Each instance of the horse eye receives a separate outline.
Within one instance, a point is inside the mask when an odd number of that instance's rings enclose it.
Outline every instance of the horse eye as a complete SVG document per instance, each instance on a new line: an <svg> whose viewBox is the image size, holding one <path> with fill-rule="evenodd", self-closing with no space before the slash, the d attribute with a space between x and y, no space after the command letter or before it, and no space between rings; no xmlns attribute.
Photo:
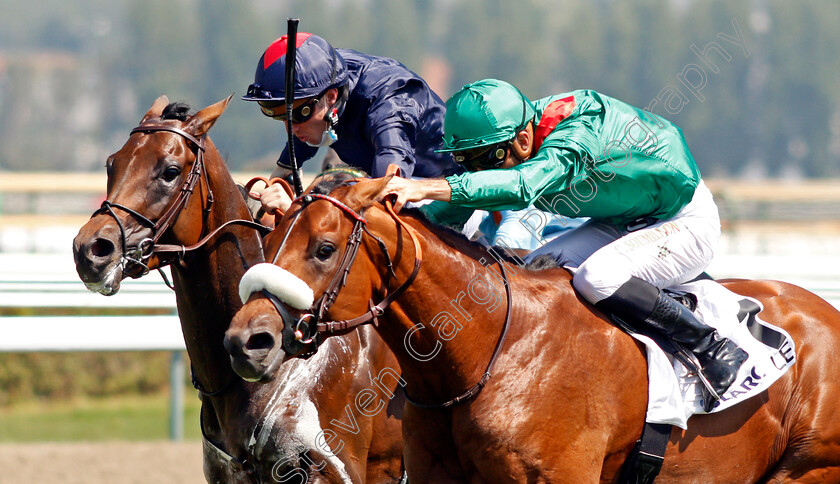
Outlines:
<svg viewBox="0 0 840 484"><path fill-rule="evenodd" d="M319 247L315 253L315 257L322 261L326 261L332 256L336 249L332 244L325 243Z"/></svg>
<svg viewBox="0 0 840 484"><path fill-rule="evenodd" d="M165 169L162 175L162 177L165 181L170 182L177 178L180 173L180 171L177 167L171 166Z"/></svg>

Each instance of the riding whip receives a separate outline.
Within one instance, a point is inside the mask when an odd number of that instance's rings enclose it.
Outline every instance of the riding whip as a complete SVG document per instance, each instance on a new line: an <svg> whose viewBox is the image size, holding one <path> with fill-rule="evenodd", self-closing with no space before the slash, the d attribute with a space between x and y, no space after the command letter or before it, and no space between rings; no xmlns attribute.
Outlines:
<svg viewBox="0 0 840 484"><path fill-rule="evenodd" d="M299 196L303 193L300 170L296 159L294 147L292 128L293 118L292 113L293 109L294 97L295 68L296 54L296 38L299 19L295 18L287 18L287 47L285 67L285 99L287 118L287 135L288 151L290 159L290 163L293 169L293 182L296 195Z"/></svg>

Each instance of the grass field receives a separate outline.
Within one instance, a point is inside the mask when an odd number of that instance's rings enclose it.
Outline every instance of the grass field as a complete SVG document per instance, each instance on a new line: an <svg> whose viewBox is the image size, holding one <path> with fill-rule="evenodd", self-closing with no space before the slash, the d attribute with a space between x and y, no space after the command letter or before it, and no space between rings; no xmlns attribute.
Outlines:
<svg viewBox="0 0 840 484"><path fill-rule="evenodd" d="M69 402L47 403L26 403L0 409L0 442L54 442L119 440L128 441L161 440L169 438L169 396L165 393L151 396L117 397L98 400L92 399L80 399ZM193 389L188 389L185 395L184 438L188 440L201 438L198 424L200 403Z"/></svg>

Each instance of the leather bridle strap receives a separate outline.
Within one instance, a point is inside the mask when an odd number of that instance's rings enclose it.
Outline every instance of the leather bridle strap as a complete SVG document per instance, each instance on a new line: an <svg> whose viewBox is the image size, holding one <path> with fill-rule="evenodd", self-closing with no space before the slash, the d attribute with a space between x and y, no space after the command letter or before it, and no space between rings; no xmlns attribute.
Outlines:
<svg viewBox="0 0 840 484"><path fill-rule="evenodd" d="M339 293L346 283L349 272L356 258L365 231L366 223L358 218L354 223L354 227L347 242L346 249L337 269L319 301L316 315L319 320L324 317L326 313L333 304Z"/></svg>
<svg viewBox="0 0 840 484"><path fill-rule="evenodd" d="M171 126L155 124L137 126L130 133L150 133L164 131L175 133L181 136L195 144L197 148L195 161L188 174L184 184L176 199L169 207L162 217L161 216L155 224L153 238L155 245L159 239L169 226L177 215L188 202L194 191L195 187L203 174L206 179L207 175L203 165L204 142L204 138L199 139L181 129ZM210 192L208 203L212 203L213 199L212 192Z"/></svg>
<svg viewBox="0 0 840 484"><path fill-rule="evenodd" d="M422 262L422 250L415 230L401 219L394 211L390 201L385 201L386 209L400 226L404 228L411 238L415 251L415 263L412 271L408 278L395 290L389 293L380 303L373 305L372 300L369 310L365 313L355 318L349 320L322 322L316 324L317 332L322 333L332 333L346 331L367 323L372 323L378 327L378 317L383 315L386 308L406 290L417 276ZM346 281L346 273L355 258L355 253L345 268L341 268L332 281L338 280L341 270L345 269L345 273L341 278L342 285L332 290L336 295ZM356 239L354 252L358 249L361 239L361 230ZM348 242L348 254L351 249ZM387 256L387 249L384 250Z"/></svg>
<svg viewBox="0 0 840 484"><path fill-rule="evenodd" d="M203 141L181 129L176 127L160 124L143 124L132 129L131 134L136 132L147 133L165 131L171 132L179 135L192 142L203 151L204 150Z"/></svg>
<svg viewBox="0 0 840 484"><path fill-rule="evenodd" d="M232 224L244 225L267 233L272 229L248 220L236 220L227 222L209 234L192 246L156 244L188 202L202 176L204 177L208 192L204 213L208 213L214 201L213 193L210 187L209 178L204 163L204 136L200 139L177 127L151 123L138 126L131 130L131 134L138 133L170 132L179 135L196 146L195 160L177 197L169 206L164 214L155 223L135 210L120 204L114 203L106 199L98 210L93 212L92 217L104 213L112 217L119 227L124 261L136 264L144 268L146 273L150 270L145 262L152 254L177 253L182 256L187 252L199 248L216 235L224 228ZM115 208L125 212L145 227L151 230L153 236L142 240L129 254L125 227L115 212ZM163 272L160 273L169 287L175 289ZM161 268L172 261L162 261Z"/></svg>
<svg viewBox="0 0 840 484"><path fill-rule="evenodd" d="M386 308L407 289L416 277L422 263L422 249L414 229L399 218L394 212L390 201L385 203L386 209L400 226L404 228L412 239L415 251L415 264L409 277L395 290L389 293L380 303L375 305L370 301L369 311L356 318L342 321L320 322L320 318L324 316L342 288L346 285L347 277L358 252L363 237L366 233L376 240L387 259L388 277L396 277L393 268L393 262L383 241L367 230L365 217L334 197L320 194L306 194L294 200L292 204L301 203L303 207L292 215L293 219L274 257L274 263L277 260L294 226L303 210L311 203L317 200L328 201L353 219L355 223L339 266L323 294L317 303L317 310L313 308L312 322L307 322L307 336L317 350L320 339L316 336L322 333L331 333L348 330L367 323L378 325L378 317L384 314ZM279 301L268 292L264 291L275 306L286 325L286 319L294 320L278 307ZM302 333L294 339L304 342ZM306 354L315 354L313 350Z"/></svg>
<svg viewBox="0 0 840 484"><path fill-rule="evenodd" d="M176 216L188 202L202 176L208 177L204 164L203 154L205 149L203 140L196 137L179 128L160 124L147 124L132 129L131 134L138 133L150 133L163 131L176 133L197 146L196 159L176 199L169 207L163 216L154 222L138 212L122 205L105 200L100 208L93 215L106 212L116 220L122 235L123 252L126 253L125 229L113 209L117 208L129 214L146 227L152 230L150 250L145 257L155 254L177 253L182 255L202 247L224 229L232 225L241 225L258 230L264 234L270 233L271 228L250 220L233 220L226 222L205 236L197 243L189 246L168 244L157 244L162 235L169 227ZM213 204L213 196L207 180L208 194L208 204Z"/></svg>
<svg viewBox="0 0 840 484"><path fill-rule="evenodd" d="M170 126L155 124L148 124L132 129L131 134L138 133L148 133L162 131L174 132L192 142L197 146L196 159L176 199L169 207L163 216L154 222L138 212L125 206L105 200L99 209L94 212L92 217L102 213L107 213L117 220L122 236L123 250L124 254L126 250L125 230L112 208L117 208L129 214L146 227L152 231L151 244L156 244L159 239L172 222L172 220L188 201L203 172L203 154L204 148L203 141L180 129Z"/></svg>
<svg viewBox="0 0 840 484"><path fill-rule="evenodd" d="M493 354L482 376L478 382L466 391L451 400L438 404L425 404L417 401L409 397L405 389L403 391L407 401L414 406L425 409L434 409L447 408L467 401L477 396L492 376L491 372L495 363L499 356L507 335L510 323L512 308L512 301L509 281L505 270L503 261L498 261L505 287L508 304L504 323L501 335L497 341Z"/></svg>
<svg viewBox="0 0 840 484"><path fill-rule="evenodd" d="M143 215L136 211L120 204L113 203L106 199L102 203L99 209L93 212L92 217L104 213L106 213L112 217L117 224L120 231L121 239L121 247L123 254L127 254L127 244L125 227L114 210L114 208L120 209L133 217L142 225L150 229L154 232L155 228L155 224ZM140 251L142 252L144 248L140 247Z"/></svg>
<svg viewBox="0 0 840 484"><path fill-rule="evenodd" d="M264 234L269 233L274 229L253 221L239 219L228 221L221 225L205 236L195 244L187 246L183 245L165 244L157 244L153 246L153 253L178 253L182 254L193 251L202 247L211 239L213 238L226 228L232 225L240 225L255 229Z"/></svg>

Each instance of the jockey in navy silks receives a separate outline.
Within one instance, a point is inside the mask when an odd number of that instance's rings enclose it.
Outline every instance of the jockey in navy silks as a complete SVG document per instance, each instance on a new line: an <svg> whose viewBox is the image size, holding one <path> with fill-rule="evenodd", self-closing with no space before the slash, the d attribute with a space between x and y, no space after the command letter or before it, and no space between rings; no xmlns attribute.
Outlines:
<svg viewBox="0 0 840 484"><path fill-rule="evenodd" d="M436 200L420 208L430 220L455 227L475 210L519 210L531 205L567 217L590 217L582 226L562 234L530 254L529 259L548 253L574 267L573 286L585 300L610 314L614 314L641 331L650 330L663 334L693 353L700 365L705 411L709 411L731 385L748 354L706 324L662 289L688 281L702 273L712 259L720 233L719 212L678 127L659 117L591 90L579 90L530 102L515 86L503 81L488 79L466 85L447 101L444 149L469 171L440 180L391 179L382 196L396 195L395 209L410 201Z"/></svg>
<svg viewBox="0 0 840 484"><path fill-rule="evenodd" d="M443 147L444 104L423 79L400 63L392 59L367 55L350 49L336 49L320 36L302 32L297 35L292 126L296 156L301 164L315 155L319 147L330 146L343 162L375 177L384 176L389 164L398 164L404 177L430 178L462 173L464 168L453 162L450 154L436 151ZM287 122L285 99L285 68L287 41L285 34L268 46L258 63L254 80L242 100L257 101L264 115ZM287 146L279 157L273 176L285 177L292 171ZM263 192L261 200L267 212L274 208L272 204L282 192L278 185Z"/></svg>

